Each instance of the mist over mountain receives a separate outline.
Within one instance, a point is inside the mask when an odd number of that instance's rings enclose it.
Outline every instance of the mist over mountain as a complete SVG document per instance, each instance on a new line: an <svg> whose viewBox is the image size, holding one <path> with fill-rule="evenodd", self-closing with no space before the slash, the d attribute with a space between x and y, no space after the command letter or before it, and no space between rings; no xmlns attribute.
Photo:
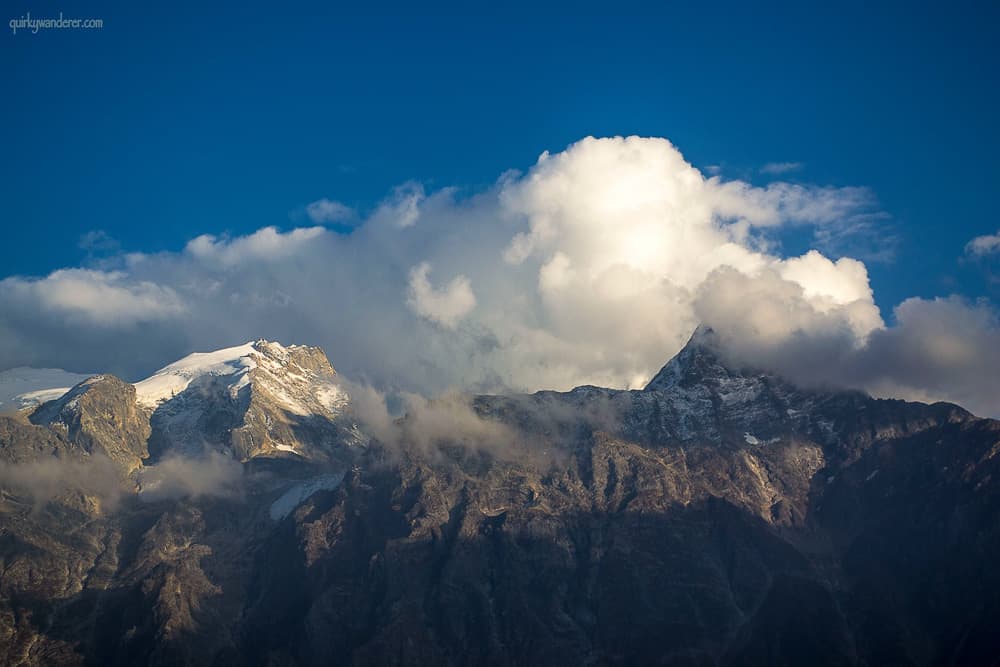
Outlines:
<svg viewBox="0 0 1000 667"><path fill-rule="evenodd" d="M54 400L0 418L0 660L11 665L134 664L483 664L985 664L1000 653L993 622L1000 613L998 458L1000 422L978 418L954 404L877 399L860 392L805 386L737 362L726 353L720 334L703 326L642 390L581 386L565 393L405 395L400 417L372 387L344 382L319 348L263 341L185 357L133 385L108 374L88 378Z"/></svg>

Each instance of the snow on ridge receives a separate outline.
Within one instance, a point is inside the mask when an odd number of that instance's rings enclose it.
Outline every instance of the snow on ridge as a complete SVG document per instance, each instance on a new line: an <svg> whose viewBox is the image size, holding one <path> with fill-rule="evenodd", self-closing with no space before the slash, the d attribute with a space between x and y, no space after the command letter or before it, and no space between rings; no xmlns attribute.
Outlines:
<svg viewBox="0 0 1000 667"><path fill-rule="evenodd" d="M148 407L155 407L160 403L185 390L194 379L206 375L222 376L239 375L244 376L250 368L257 367L251 355L255 350L255 342L249 342L242 345L205 353L193 353L164 367L145 380L135 383L138 404Z"/></svg>
<svg viewBox="0 0 1000 667"><path fill-rule="evenodd" d="M76 385L90 378L92 374L71 373L60 369L44 368L19 367L0 372L0 411L16 410L29 407L59 398Z"/></svg>
<svg viewBox="0 0 1000 667"><path fill-rule="evenodd" d="M223 382L233 398L251 382L250 371L255 369L253 384L277 400L290 414L309 415L316 412L339 413L349 401L349 396L340 386L314 371L299 367L293 360L293 353L307 346L293 345L286 347L276 342L259 339L242 345L205 353L194 353L164 367L150 377L135 384L138 404L152 409L188 388L192 382L201 377L212 376L226 378Z"/></svg>

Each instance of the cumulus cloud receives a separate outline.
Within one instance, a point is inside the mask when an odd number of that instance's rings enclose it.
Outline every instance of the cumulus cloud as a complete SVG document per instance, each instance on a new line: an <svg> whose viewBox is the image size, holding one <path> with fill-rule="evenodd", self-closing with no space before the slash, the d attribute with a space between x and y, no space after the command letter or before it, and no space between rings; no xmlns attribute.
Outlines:
<svg viewBox="0 0 1000 667"><path fill-rule="evenodd" d="M375 223L382 221L390 220L395 227L404 228L409 227L415 224L420 214L420 204L425 198L425 191L421 184L414 182L408 182L395 188L390 196L385 200L372 217Z"/></svg>
<svg viewBox="0 0 1000 667"><path fill-rule="evenodd" d="M1000 230L995 234L979 236L973 239L967 244L965 249L967 254L975 256L982 256L1000 253Z"/></svg>
<svg viewBox="0 0 1000 667"><path fill-rule="evenodd" d="M894 309L896 326L876 332L866 348L852 357L846 368L842 382L864 387L881 396L897 396L926 401L945 400L958 403L980 415L1000 417L1000 318L995 308L985 301L971 302L956 296L933 299L909 298Z"/></svg>
<svg viewBox="0 0 1000 667"><path fill-rule="evenodd" d="M274 261L292 256L306 244L323 234L324 227L297 228L287 233L280 233L277 228L272 226L263 228L250 235L231 239L219 238L208 234L197 237L186 244L185 252L200 261L227 267L250 261Z"/></svg>
<svg viewBox="0 0 1000 667"><path fill-rule="evenodd" d="M869 295L859 297L848 289L840 289L839 285L852 279L856 281L855 289L861 293L867 286L867 274L851 260L841 260L836 264L816 253L748 275L730 267L723 267L714 271L700 287L695 297L694 306L697 319L720 333L732 347L761 344L782 346L795 336L807 335L813 337L832 335L846 339L854 348L863 346L869 334L882 327L882 320ZM805 274L808 279L800 283L792 278L808 264L816 264L829 272L826 276L820 271ZM757 355L745 354L749 359Z"/></svg>
<svg viewBox="0 0 1000 667"><path fill-rule="evenodd" d="M812 251L797 257L781 256L774 234L791 225L809 226L817 238L835 239L883 220L873 194L867 189L772 182L763 187L700 173L664 138L584 138L558 154L544 153L526 173L506 172L488 189L470 194L450 188L428 191L415 182L401 185L347 234L318 227L281 231L271 226L239 238L197 237L182 252L123 256L121 271L86 277L87 283L106 284L110 298L53 298L50 284L82 273L76 268L41 279L13 278L0 282L0 312L15 314L0 320L0 368L30 364L85 370L107 369L135 378L188 352L227 346L258 337L322 345L342 374L385 387L432 396L451 387L478 390L566 389L582 384L639 388L682 346L699 321L709 322L744 352L780 365L778 344L802 352L793 356L820 379L903 392L931 391L941 398L959 397L960 374L933 385L911 369L861 373L855 359L882 341L918 326L913 310L940 307L900 305L894 326L885 328L862 261ZM997 327L978 305L958 302L953 306L978 332L968 344L985 345ZM831 357L844 360L838 369L827 369ZM70 336L87 344L67 349Z"/></svg>
<svg viewBox="0 0 1000 667"><path fill-rule="evenodd" d="M62 269L40 279L12 277L0 281L0 292L11 309L27 309L37 311L39 315L57 318L67 323L106 328L127 327L140 322L161 320L175 316L184 310L184 305L174 289L150 280L137 280L126 272L80 269Z"/></svg>
<svg viewBox="0 0 1000 667"><path fill-rule="evenodd" d="M454 328L462 318L475 307L475 297L470 286L469 279L463 275L456 276L445 286L439 289L433 287L428 278L431 267L429 263L424 262L412 269L410 273L409 288L407 303L416 314L447 328Z"/></svg>
<svg viewBox="0 0 1000 667"><path fill-rule="evenodd" d="M738 362L775 371L803 385L826 385L862 388L878 396L930 402L945 400L958 403L977 414L989 416L1000 415L1000 387L995 380L1000 374L1000 320L995 309L985 302L970 302L957 296L934 299L909 298L894 309L895 326L875 328L860 344L847 322L826 316L817 317L803 310L796 291L740 281L715 289L707 288L699 305L704 322L715 329L724 350Z"/></svg>

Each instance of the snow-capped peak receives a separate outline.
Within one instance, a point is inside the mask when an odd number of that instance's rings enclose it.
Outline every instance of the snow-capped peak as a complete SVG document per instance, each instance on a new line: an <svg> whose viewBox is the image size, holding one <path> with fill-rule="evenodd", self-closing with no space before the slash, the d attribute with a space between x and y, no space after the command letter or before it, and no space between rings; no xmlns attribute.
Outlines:
<svg viewBox="0 0 1000 667"><path fill-rule="evenodd" d="M242 345L205 353L194 353L164 367L150 377L135 384L138 404L152 409L183 392L195 381L208 376L219 378L215 382L225 388L234 400L240 391L252 382L258 389L267 392L289 412L301 415L336 412L347 400L347 395L333 381L334 371L319 349L296 345L286 347L276 342L259 339ZM321 367L314 367L306 360L311 353L318 353L322 360Z"/></svg>
<svg viewBox="0 0 1000 667"><path fill-rule="evenodd" d="M152 411L151 423L158 446L201 449L207 433L210 438L222 437L217 443L231 448L240 460L283 452L307 458L328 456L332 445L362 443L363 439L355 424L343 418L350 399L338 382L335 371L321 348L297 345L286 346L263 339L212 352L192 354L163 368L149 378L136 383L137 403ZM216 430L224 424L224 435Z"/></svg>
<svg viewBox="0 0 1000 667"><path fill-rule="evenodd" d="M233 376L233 386L246 379L247 370L257 366L254 358L255 346L266 341L258 341L205 353L194 353L164 367L145 380L135 383L138 404L152 408L184 391L197 378L208 375L217 376Z"/></svg>

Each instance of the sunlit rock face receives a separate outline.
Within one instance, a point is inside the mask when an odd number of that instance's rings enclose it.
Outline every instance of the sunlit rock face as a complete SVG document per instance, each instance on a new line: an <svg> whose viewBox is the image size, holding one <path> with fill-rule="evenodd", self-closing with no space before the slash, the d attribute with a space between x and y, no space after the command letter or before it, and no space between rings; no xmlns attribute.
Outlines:
<svg viewBox="0 0 1000 667"><path fill-rule="evenodd" d="M136 391L133 386L111 375L98 375L83 381L55 400L45 403L31 414L31 422L63 431L70 441L80 446L88 453L106 456L128 474L140 467L148 455L147 442L150 436L149 418L136 403Z"/></svg>
<svg viewBox="0 0 1000 667"><path fill-rule="evenodd" d="M1000 653L994 622L1000 615L1000 494L1000 422L976 418L958 406L872 399L861 393L803 389L777 376L732 365L703 330L641 391L583 387L567 392L465 397L471 413L453 422L434 421L434 438L418 429L436 414L411 414L395 422L397 438L379 440L355 423L354 409L320 349L259 342L181 360L132 387L105 375L24 417L0 418L0 664L182 664L703 665L984 664ZM235 493L208 489L145 497L124 483L113 503L94 487L72 484L91 456L108 457L125 477L185 456L197 461L207 452L239 466ZM63 485L43 499L15 482L30 473Z"/></svg>
<svg viewBox="0 0 1000 667"><path fill-rule="evenodd" d="M350 401L347 392L337 384L335 371L321 348L295 345L285 347L277 343L261 340L210 353L191 355L162 369L149 378L136 383L139 403L151 412L153 451L160 455L171 452L197 452L207 448L225 450L242 462L255 457L289 455L309 459L328 459L338 444L363 444L363 436L354 423L341 417Z"/></svg>

